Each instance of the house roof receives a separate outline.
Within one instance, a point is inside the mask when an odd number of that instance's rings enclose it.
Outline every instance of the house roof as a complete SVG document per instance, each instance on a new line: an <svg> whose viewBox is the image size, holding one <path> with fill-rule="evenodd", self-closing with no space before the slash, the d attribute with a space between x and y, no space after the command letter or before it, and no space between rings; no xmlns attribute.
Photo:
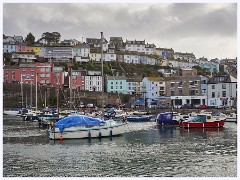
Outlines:
<svg viewBox="0 0 240 180"><path fill-rule="evenodd" d="M107 76L107 79L110 80L126 80L126 77L124 76Z"/></svg>
<svg viewBox="0 0 240 180"><path fill-rule="evenodd" d="M236 80L233 76L227 75L219 75L212 77L208 80L207 84L213 84L224 83L228 83L237 82L237 78Z"/></svg>

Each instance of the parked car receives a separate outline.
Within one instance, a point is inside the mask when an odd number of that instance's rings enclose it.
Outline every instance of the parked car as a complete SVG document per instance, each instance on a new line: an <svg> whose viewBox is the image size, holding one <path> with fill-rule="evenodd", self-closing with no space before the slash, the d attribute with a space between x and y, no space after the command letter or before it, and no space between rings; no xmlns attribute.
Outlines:
<svg viewBox="0 0 240 180"><path fill-rule="evenodd" d="M192 104L184 104L179 108L182 109L192 109L196 107Z"/></svg>
<svg viewBox="0 0 240 180"><path fill-rule="evenodd" d="M197 109L208 109L208 106L206 105L201 105L197 106Z"/></svg>

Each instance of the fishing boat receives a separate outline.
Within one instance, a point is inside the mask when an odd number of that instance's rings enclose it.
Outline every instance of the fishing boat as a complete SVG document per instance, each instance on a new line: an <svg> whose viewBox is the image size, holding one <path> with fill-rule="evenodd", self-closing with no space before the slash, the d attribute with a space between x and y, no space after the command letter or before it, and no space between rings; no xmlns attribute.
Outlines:
<svg viewBox="0 0 240 180"><path fill-rule="evenodd" d="M223 127L225 123L225 119L221 117L215 117L210 114L199 114L196 116L190 117L185 120L181 121L180 122L179 126L183 128L202 128Z"/></svg>
<svg viewBox="0 0 240 180"><path fill-rule="evenodd" d="M156 121L157 125L162 126L179 126L179 124L180 118L179 120L176 118L172 118L174 117L173 112L167 112L163 113L159 113L157 116Z"/></svg>
<svg viewBox="0 0 240 180"><path fill-rule="evenodd" d="M62 119L57 122L53 125L53 127L48 130L50 140L51 139L63 139L94 138L109 137L113 136L120 135L124 132L125 128L125 126L124 128L125 123L117 123L113 120L109 120L105 121L99 118L95 118L83 115L72 115L74 116L69 116Z"/></svg>

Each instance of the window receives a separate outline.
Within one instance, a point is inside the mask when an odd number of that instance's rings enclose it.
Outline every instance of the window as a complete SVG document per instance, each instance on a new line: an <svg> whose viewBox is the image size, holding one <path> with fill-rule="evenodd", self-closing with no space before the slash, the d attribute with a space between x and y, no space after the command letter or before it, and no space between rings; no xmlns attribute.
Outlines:
<svg viewBox="0 0 240 180"><path fill-rule="evenodd" d="M226 91L222 91L222 97L226 97Z"/></svg>
<svg viewBox="0 0 240 180"><path fill-rule="evenodd" d="M46 78L47 76L49 79L50 75L51 74L46 74Z"/></svg>
<svg viewBox="0 0 240 180"><path fill-rule="evenodd" d="M42 78L45 77L45 74L40 74L41 79Z"/></svg>
<svg viewBox="0 0 240 180"><path fill-rule="evenodd" d="M175 95L173 90L172 92L171 90L171 96L174 96Z"/></svg>
<svg viewBox="0 0 240 180"><path fill-rule="evenodd" d="M40 68L40 72L45 72L45 68Z"/></svg>
<svg viewBox="0 0 240 180"><path fill-rule="evenodd" d="M212 85L212 89L215 89L215 85Z"/></svg>
<svg viewBox="0 0 240 180"><path fill-rule="evenodd" d="M212 98L215 98L215 92L212 92Z"/></svg>
<svg viewBox="0 0 240 180"><path fill-rule="evenodd" d="M222 89L226 89L226 84L222 84Z"/></svg>
<svg viewBox="0 0 240 180"><path fill-rule="evenodd" d="M26 71L26 68L23 68L23 71Z"/></svg>
<svg viewBox="0 0 240 180"><path fill-rule="evenodd" d="M111 86L111 89L113 89L113 86Z"/></svg>
<svg viewBox="0 0 240 180"><path fill-rule="evenodd" d="M50 68L46 68L46 72L50 72Z"/></svg>

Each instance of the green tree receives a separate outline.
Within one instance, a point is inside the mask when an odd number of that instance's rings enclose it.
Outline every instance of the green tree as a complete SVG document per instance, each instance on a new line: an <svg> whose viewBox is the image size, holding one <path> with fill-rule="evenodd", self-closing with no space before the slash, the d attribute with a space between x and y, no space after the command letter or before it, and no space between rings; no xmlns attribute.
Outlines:
<svg viewBox="0 0 240 180"><path fill-rule="evenodd" d="M49 33L51 32L46 32L42 34L42 39L44 39L47 43L49 45L52 43L59 44L60 38L61 38L61 34L59 32L55 32Z"/></svg>
<svg viewBox="0 0 240 180"><path fill-rule="evenodd" d="M55 44L59 44L61 36L59 32L52 32L52 37L53 41Z"/></svg>
<svg viewBox="0 0 240 180"><path fill-rule="evenodd" d="M193 68L197 70L197 74L200 75L205 75L206 72L207 71L199 66L193 66Z"/></svg>
<svg viewBox="0 0 240 180"><path fill-rule="evenodd" d="M25 43L26 42L28 46L33 46L35 41L35 37L33 36L31 32L30 32L25 39Z"/></svg>

